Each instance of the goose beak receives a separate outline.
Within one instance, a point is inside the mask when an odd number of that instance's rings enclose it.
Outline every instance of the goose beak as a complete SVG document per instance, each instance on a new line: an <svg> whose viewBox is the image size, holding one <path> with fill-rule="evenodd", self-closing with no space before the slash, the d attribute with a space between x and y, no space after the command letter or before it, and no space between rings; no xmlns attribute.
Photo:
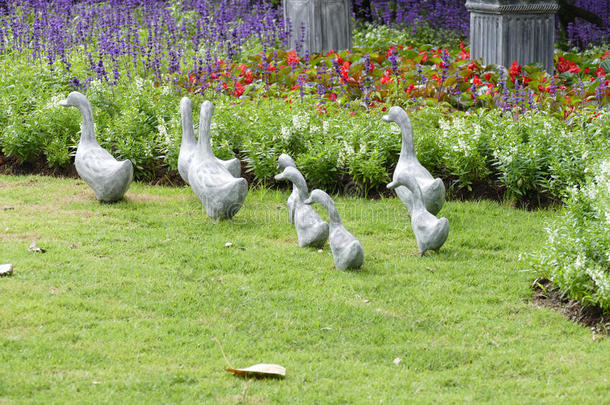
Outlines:
<svg viewBox="0 0 610 405"><path fill-rule="evenodd" d="M394 189L399 186L398 185L395 181L393 181L389 183L386 187L389 189Z"/></svg>
<svg viewBox="0 0 610 405"><path fill-rule="evenodd" d="M60 106L65 107L69 107L70 105L68 103L67 99L65 99L58 102L59 107Z"/></svg>
<svg viewBox="0 0 610 405"><path fill-rule="evenodd" d="M305 200L303 202L308 205L312 204L313 202L310 196L309 198L308 198Z"/></svg>
<svg viewBox="0 0 610 405"><path fill-rule="evenodd" d="M282 173L275 175L274 178L276 180L282 180L284 179L284 175L283 177Z"/></svg>
<svg viewBox="0 0 610 405"><path fill-rule="evenodd" d="M386 122L391 122L389 115L385 115L381 118Z"/></svg>

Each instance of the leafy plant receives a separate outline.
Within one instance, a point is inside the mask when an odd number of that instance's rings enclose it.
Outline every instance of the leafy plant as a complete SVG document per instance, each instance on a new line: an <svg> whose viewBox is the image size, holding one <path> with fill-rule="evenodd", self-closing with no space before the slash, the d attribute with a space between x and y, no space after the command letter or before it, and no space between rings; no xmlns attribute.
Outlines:
<svg viewBox="0 0 610 405"><path fill-rule="evenodd" d="M583 187L573 187L569 192L565 213L561 218L547 228L548 238L546 247L535 254L532 264L541 276L549 278L570 297L589 305L597 305L610 313L610 155L593 168L593 175Z"/></svg>

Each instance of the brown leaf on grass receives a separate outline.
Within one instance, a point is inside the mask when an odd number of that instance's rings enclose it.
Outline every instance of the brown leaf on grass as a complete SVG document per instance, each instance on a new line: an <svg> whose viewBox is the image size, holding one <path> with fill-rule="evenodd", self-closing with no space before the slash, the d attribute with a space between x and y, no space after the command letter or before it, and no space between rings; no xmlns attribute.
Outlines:
<svg viewBox="0 0 610 405"><path fill-rule="evenodd" d="M259 377L270 377L281 378L285 377L286 373L286 369L282 366L274 364L266 364L262 363L251 366L247 368L240 369L228 368L226 370L235 374L239 375Z"/></svg>
<svg viewBox="0 0 610 405"><path fill-rule="evenodd" d="M33 240L30 245L28 249L29 251L37 253L44 253L47 251L44 249L36 246L36 242Z"/></svg>

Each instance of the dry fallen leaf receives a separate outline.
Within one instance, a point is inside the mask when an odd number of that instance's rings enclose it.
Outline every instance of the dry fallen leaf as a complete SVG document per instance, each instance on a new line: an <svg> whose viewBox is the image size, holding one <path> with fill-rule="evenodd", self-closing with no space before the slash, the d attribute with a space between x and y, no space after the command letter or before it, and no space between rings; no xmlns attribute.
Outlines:
<svg viewBox="0 0 610 405"><path fill-rule="evenodd" d="M46 250L42 248L40 248L36 246L36 242L33 240L30 245L28 249L29 251L34 252L41 253L45 253Z"/></svg>
<svg viewBox="0 0 610 405"><path fill-rule="evenodd" d="M238 375L242 375L260 377L285 377L286 373L286 369L282 366L274 364L267 364L261 363L242 369L227 368L226 370L233 373Z"/></svg>

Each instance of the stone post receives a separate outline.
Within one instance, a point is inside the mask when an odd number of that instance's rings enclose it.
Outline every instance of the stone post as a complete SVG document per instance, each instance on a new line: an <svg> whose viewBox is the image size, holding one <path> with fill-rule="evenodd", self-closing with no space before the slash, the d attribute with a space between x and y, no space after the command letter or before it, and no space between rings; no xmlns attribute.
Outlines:
<svg viewBox="0 0 610 405"><path fill-rule="evenodd" d="M510 67L515 60L521 65L539 62L548 73L553 74L554 63L555 15L559 8L556 0L466 0L466 7L470 12L470 42L472 59L482 58L484 64L497 64Z"/></svg>
<svg viewBox="0 0 610 405"><path fill-rule="evenodd" d="M352 41L351 4L350 0L283 0L284 16L285 21L290 20L291 34L289 38L289 49L296 49L299 41L303 36L302 52L306 49L311 53L326 52L332 49L336 51L351 49ZM305 33L301 34L304 27Z"/></svg>

